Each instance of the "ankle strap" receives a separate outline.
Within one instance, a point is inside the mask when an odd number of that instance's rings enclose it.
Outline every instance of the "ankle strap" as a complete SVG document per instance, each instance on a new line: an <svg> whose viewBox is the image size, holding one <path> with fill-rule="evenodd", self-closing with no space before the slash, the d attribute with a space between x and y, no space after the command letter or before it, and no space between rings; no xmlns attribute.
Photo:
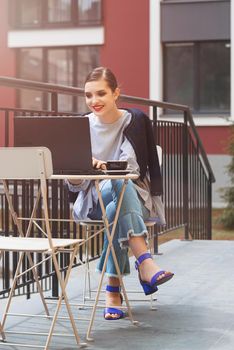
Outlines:
<svg viewBox="0 0 234 350"><path fill-rule="evenodd" d="M140 256L138 258L135 262L135 268L138 270L139 265L145 260L151 258L152 260L152 257L150 253L145 253Z"/></svg>
<svg viewBox="0 0 234 350"><path fill-rule="evenodd" d="M121 288L120 286L115 286L107 285L106 287L106 291L114 293L119 293Z"/></svg>

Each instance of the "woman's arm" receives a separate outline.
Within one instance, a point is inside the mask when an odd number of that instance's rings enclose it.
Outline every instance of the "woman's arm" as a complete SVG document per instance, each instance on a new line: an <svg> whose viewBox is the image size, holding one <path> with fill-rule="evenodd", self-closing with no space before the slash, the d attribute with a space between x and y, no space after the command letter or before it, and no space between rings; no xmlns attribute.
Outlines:
<svg viewBox="0 0 234 350"><path fill-rule="evenodd" d="M69 179L65 179L65 183L67 184L69 191L74 192L78 192L84 190L86 190L89 185L90 181L91 180L79 180Z"/></svg>

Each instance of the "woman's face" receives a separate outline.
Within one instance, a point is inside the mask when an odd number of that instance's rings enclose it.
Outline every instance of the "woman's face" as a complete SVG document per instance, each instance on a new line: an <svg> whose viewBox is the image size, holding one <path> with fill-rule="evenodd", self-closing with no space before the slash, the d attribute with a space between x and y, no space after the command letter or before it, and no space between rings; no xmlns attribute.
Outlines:
<svg viewBox="0 0 234 350"><path fill-rule="evenodd" d="M114 93L103 78L100 80L88 82L85 85L85 93L86 103L90 110L100 117L104 117L110 115L111 113L112 112L116 110L116 101L119 95L119 89L117 88Z"/></svg>

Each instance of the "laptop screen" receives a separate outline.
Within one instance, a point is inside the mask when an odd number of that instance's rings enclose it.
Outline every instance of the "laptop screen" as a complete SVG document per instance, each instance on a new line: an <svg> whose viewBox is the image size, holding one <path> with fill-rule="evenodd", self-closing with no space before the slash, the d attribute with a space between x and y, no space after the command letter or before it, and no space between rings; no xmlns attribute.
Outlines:
<svg viewBox="0 0 234 350"><path fill-rule="evenodd" d="M78 171L92 169L92 159L89 120L87 117L73 116L64 117L56 116L21 116L14 118L14 145L23 147L42 146L46 146L51 150L53 163L54 173L57 174L74 174Z"/></svg>

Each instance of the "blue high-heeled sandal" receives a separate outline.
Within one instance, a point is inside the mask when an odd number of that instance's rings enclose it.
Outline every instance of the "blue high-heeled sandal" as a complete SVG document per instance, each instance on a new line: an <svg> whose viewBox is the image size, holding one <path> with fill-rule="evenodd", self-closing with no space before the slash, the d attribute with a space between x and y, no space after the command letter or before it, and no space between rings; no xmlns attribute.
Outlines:
<svg viewBox="0 0 234 350"><path fill-rule="evenodd" d="M164 270L158 271L152 278L150 282L142 281L140 275L139 269L139 265L145 260L151 258L152 260L152 257L150 253L145 253L138 257L138 258L135 263L135 267L138 271L139 280L143 288L145 295L149 295L152 294L158 290L157 286L162 284L166 282L171 279L174 275L174 273L168 273ZM158 277L163 274L165 274L166 275L162 278L158 280Z"/></svg>
<svg viewBox="0 0 234 350"><path fill-rule="evenodd" d="M121 310L116 308L108 307L107 306L104 310L104 316L105 320L118 320L125 317L125 313ZM121 295L120 291L120 287L118 286L114 287L114 286L107 285L106 287L106 291L113 293L120 293L121 305L123 301L122 293ZM106 314L116 314L120 316L118 317L110 317L112 316L106 317Z"/></svg>

